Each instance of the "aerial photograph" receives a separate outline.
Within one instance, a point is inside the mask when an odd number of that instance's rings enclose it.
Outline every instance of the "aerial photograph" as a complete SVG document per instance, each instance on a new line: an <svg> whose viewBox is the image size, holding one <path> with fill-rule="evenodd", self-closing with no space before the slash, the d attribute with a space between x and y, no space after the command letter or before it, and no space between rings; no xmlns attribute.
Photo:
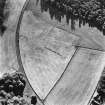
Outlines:
<svg viewBox="0 0 105 105"><path fill-rule="evenodd" d="M0 105L105 105L105 0L0 0Z"/></svg>

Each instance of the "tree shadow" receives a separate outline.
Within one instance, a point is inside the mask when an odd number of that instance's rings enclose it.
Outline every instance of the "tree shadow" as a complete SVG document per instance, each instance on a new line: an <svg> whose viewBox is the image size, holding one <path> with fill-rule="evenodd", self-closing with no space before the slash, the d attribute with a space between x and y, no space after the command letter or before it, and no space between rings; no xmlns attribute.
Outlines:
<svg viewBox="0 0 105 105"><path fill-rule="evenodd" d="M0 0L0 36L3 36L4 31L5 33L6 28L7 27L3 24L5 20L6 16L4 15L4 11L6 3L6 0Z"/></svg>

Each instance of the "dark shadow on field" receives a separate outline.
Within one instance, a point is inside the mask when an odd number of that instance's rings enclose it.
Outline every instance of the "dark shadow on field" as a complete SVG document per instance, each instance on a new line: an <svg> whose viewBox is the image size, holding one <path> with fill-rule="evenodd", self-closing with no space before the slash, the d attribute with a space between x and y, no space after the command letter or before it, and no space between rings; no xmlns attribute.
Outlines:
<svg viewBox="0 0 105 105"><path fill-rule="evenodd" d="M0 36L3 36L4 31L6 30L6 26L3 24L5 20L7 17L7 13L3 13L5 12L6 2L6 0L0 0L0 33L1 35Z"/></svg>

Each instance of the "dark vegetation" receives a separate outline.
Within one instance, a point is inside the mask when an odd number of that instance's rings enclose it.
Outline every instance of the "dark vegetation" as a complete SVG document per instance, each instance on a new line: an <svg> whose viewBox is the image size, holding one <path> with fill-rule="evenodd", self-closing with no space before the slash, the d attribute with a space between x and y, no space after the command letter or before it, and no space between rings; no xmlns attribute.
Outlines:
<svg viewBox="0 0 105 105"><path fill-rule="evenodd" d="M99 82L97 89L97 96L94 97L91 103L91 105L103 105L103 102L105 105L105 75L102 75L102 76Z"/></svg>
<svg viewBox="0 0 105 105"><path fill-rule="evenodd" d="M31 99L31 104L36 105L37 101L36 97L34 96L32 96Z"/></svg>
<svg viewBox="0 0 105 105"><path fill-rule="evenodd" d="M0 105L27 105L31 104L36 105L37 101L36 96L29 97L31 100L30 104L24 96L24 90L26 85L26 81L23 74L21 73L16 73L18 72L11 74L4 74L4 75L0 80L0 103L1 103Z"/></svg>
<svg viewBox="0 0 105 105"><path fill-rule="evenodd" d="M5 3L6 5L6 0L0 0L0 30L1 34L3 34L6 28L3 24L5 19L4 13Z"/></svg>
<svg viewBox="0 0 105 105"><path fill-rule="evenodd" d="M55 16L55 19L59 21L60 23L61 21L61 19L64 18L65 15L67 24L69 24L70 19L71 21L71 29L75 30L75 22L78 21L79 21L79 27L81 27L81 25L86 25L84 24L88 23L90 27L95 27L99 30L103 32L104 36L105 34L105 0L40 0L41 9L42 12L47 11L49 11L49 13L52 20ZM39 0L37 0L37 4L38 2Z"/></svg>

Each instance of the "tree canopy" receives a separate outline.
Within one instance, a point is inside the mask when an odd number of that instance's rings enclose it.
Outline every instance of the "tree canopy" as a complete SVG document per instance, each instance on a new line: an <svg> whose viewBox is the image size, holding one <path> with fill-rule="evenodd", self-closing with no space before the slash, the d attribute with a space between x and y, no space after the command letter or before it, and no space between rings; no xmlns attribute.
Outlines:
<svg viewBox="0 0 105 105"><path fill-rule="evenodd" d="M4 19L5 21L4 10L6 2L6 0L0 0L0 28L1 34L5 31L6 27L3 25Z"/></svg>
<svg viewBox="0 0 105 105"><path fill-rule="evenodd" d="M104 33L105 36L105 0L40 0L41 10L42 12L47 11L49 11L49 13L52 20L55 16L55 19L59 21L60 23L61 21L61 19L65 17L63 16L66 16L66 21L68 25L70 21L68 20L71 20L71 29L75 29L75 21L78 20L79 22L79 27L81 27L81 25L86 25L84 24L88 23L90 27L95 27ZM39 0L37 0L38 3Z"/></svg>

